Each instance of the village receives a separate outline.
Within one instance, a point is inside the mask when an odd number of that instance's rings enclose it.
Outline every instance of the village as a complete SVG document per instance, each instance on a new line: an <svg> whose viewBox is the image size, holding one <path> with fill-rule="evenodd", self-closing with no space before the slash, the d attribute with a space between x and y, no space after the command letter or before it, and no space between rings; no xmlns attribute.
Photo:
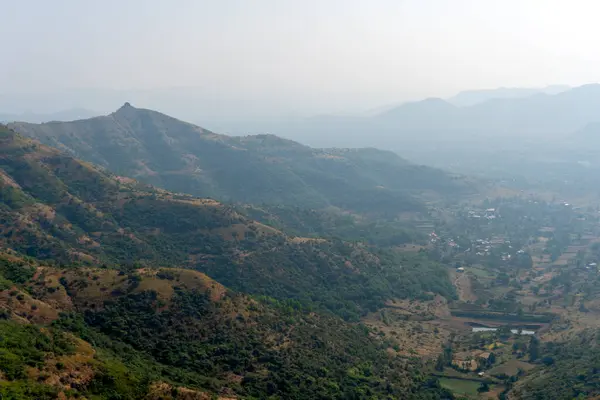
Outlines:
<svg viewBox="0 0 600 400"><path fill-rule="evenodd" d="M430 360L432 368L443 386L468 398L499 398L538 362L540 342L592 326L600 326L600 291L598 266L600 259L600 227L597 210L576 208L565 202L549 203L518 198L491 200L484 209L466 205L454 209L441 220L434 220L427 236L426 252L446 266L457 292L457 299L438 298L427 302L394 301L385 310L368 318L376 333L398 343L396 351L406 355L416 355ZM418 333L418 340L405 339Z"/></svg>

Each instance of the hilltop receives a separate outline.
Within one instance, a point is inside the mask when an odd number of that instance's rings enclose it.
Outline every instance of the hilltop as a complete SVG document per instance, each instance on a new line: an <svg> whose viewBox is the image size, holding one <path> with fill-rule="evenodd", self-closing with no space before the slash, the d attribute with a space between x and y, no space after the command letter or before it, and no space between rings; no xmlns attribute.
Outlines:
<svg viewBox="0 0 600 400"><path fill-rule="evenodd" d="M319 208L331 206L361 212L393 213L424 210L423 198L437 198L441 195L457 195L471 189L467 183L436 169L410 164L392 152L373 149L315 149L272 135L233 137L218 134L154 111L136 108L128 103L110 115L70 122L53 122L42 124L15 123L9 126L15 131L67 152L77 157L104 167L120 175L128 176L174 192L181 192L199 196L244 203L262 203Z"/></svg>

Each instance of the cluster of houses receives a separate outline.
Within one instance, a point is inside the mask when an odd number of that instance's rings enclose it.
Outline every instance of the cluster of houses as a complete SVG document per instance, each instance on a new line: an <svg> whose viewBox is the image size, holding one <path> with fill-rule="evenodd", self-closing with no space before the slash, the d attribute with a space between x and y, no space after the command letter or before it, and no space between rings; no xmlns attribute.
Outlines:
<svg viewBox="0 0 600 400"><path fill-rule="evenodd" d="M474 241L472 247L466 250L466 252L474 252L478 256L486 256L491 254L493 248L497 247L501 245L508 245L509 248L513 248L512 247L509 240L507 240L503 237L495 237L491 239L478 239ZM506 257L505 262L511 258L510 254L505 252L506 253L502 253L503 259Z"/></svg>
<svg viewBox="0 0 600 400"><path fill-rule="evenodd" d="M446 244L448 247L453 248L460 248L460 246L456 243L454 239L450 238L448 239L442 238L434 232L431 232L429 236L429 240L431 244Z"/></svg>
<svg viewBox="0 0 600 400"><path fill-rule="evenodd" d="M489 367L495 362L495 356L493 352L477 350L478 351L457 353L452 360L452 365L459 370L473 372L480 371ZM480 377L484 375L484 372L479 372Z"/></svg>
<svg viewBox="0 0 600 400"><path fill-rule="evenodd" d="M468 217L474 219L482 219L493 220L497 218L499 216L496 209L494 208L487 208L489 209L481 210L472 210L468 211Z"/></svg>

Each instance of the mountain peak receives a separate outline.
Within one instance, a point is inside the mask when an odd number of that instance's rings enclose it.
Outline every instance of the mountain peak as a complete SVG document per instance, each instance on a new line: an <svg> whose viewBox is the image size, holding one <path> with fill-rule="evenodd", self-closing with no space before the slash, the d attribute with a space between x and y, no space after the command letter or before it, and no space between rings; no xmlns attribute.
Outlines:
<svg viewBox="0 0 600 400"><path fill-rule="evenodd" d="M125 102L117 111L117 112L121 111L134 109L134 107L129 102Z"/></svg>
<svg viewBox="0 0 600 400"><path fill-rule="evenodd" d="M132 103L126 102L121 106L121 107L114 112L116 114L126 112L130 112L135 110L137 109L130 104Z"/></svg>

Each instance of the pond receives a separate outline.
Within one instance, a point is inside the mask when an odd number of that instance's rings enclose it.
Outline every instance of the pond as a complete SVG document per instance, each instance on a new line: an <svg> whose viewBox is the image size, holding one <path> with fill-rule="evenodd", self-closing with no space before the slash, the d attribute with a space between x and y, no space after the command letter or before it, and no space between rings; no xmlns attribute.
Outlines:
<svg viewBox="0 0 600 400"><path fill-rule="evenodd" d="M511 329L511 333L515 334L528 335L534 335L536 331L529 330L525 330ZM497 331L498 329L499 328L480 327L472 327L472 332L478 332Z"/></svg>

